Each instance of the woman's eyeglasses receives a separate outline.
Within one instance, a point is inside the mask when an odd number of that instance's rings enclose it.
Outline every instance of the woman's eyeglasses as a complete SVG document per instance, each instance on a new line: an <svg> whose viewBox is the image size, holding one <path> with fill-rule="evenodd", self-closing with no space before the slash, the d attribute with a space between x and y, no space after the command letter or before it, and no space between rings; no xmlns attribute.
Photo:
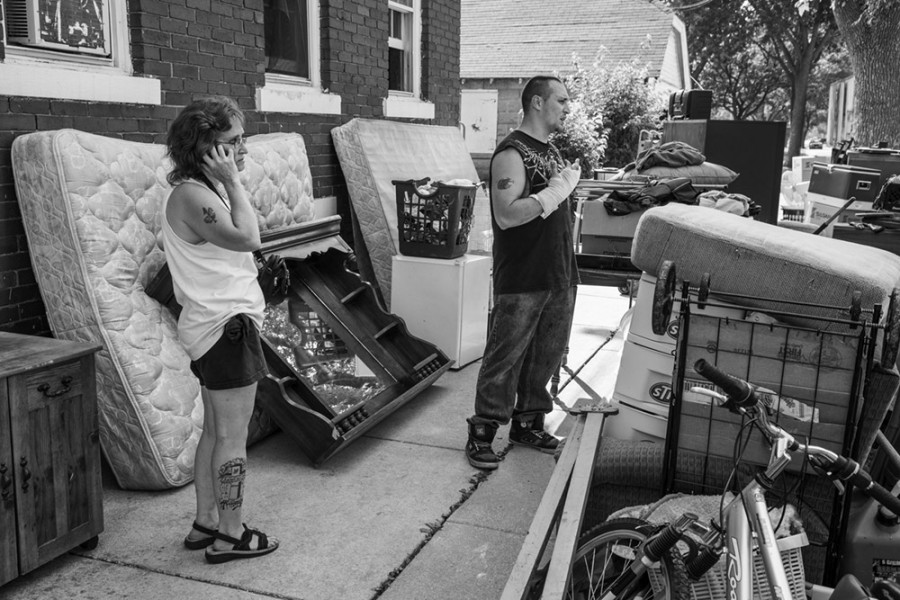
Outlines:
<svg viewBox="0 0 900 600"><path fill-rule="evenodd" d="M216 141L216 144L223 145L230 145L236 150L240 146L245 145L245 139L242 135L230 140L222 140Z"/></svg>

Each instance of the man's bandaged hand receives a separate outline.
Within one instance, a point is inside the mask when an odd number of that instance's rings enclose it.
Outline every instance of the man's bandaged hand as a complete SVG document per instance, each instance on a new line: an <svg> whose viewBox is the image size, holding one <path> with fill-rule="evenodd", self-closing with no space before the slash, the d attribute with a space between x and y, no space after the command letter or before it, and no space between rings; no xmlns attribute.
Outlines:
<svg viewBox="0 0 900 600"><path fill-rule="evenodd" d="M564 202L576 187L580 179L581 169L577 164L570 164L565 167L550 179L545 189L531 196L539 202L542 208L541 216L546 219L558 206Z"/></svg>

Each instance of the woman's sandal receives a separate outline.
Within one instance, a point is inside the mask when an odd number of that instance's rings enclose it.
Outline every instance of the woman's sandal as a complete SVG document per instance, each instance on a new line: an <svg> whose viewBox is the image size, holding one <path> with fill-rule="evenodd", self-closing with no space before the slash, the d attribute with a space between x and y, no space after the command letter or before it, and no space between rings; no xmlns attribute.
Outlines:
<svg viewBox="0 0 900 600"><path fill-rule="evenodd" d="M218 531L200 525L195 521L192 525L192 529L210 536L194 540L187 536L184 539L184 546L188 549L193 550L197 550L205 548L213 544Z"/></svg>
<svg viewBox="0 0 900 600"><path fill-rule="evenodd" d="M216 538L233 544L233 548L228 550L217 550L213 547L207 547L205 555L207 562L214 564L223 563L234 559L253 558L271 553L278 548L279 543L277 539L269 537L265 534L257 530L249 528L244 524L244 531L240 539L234 538L218 532L214 533ZM250 545L255 535L258 540L256 549L250 549Z"/></svg>

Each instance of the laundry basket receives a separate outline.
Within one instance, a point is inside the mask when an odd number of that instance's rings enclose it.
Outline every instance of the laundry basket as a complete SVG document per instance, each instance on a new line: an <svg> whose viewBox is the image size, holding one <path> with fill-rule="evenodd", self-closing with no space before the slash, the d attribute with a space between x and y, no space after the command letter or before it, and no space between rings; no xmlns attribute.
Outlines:
<svg viewBox="0 0 900 600"><path fill-rule="evenodd" d="M393 181L396 190L399 248L401 255L451 259L464 255L467 251L469 234L472 224L476 185L450 185L440 182L429 184L430 178L419 180Z"/></svg>

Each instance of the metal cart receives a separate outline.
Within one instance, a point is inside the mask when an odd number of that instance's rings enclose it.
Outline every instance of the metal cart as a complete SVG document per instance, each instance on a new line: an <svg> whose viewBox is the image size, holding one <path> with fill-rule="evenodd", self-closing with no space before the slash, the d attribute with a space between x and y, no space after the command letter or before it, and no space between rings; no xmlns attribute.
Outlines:
<svg viewBox="0 0 900 600"><path fill-rule="evenodd" d="M881 389L894 371L882 374L881 364L893 366L896 361L900 307L895 293L884 316L880 305L863 309L855 293L845 308L771 299L794 309L777 312L750 312L746 319L712 316L691 309L721 302L743 304L737 295L720 294L712 301L707 277L696 289L682 281L675 364L665 448L664 492L715 494L730 486L736 490L768 460L769 448L760 432L746 429L742 418L709 403L708 397L690 391L694 386L707 387L711 384L693 373L692 366L700 357L734 375L771 391L767 397L777 423L797 437L864 461L891 406L896 388ZM790 466L785 480L790 482L779 499L797 508L811 543L803 557L810 580L828 585L837 572L850 504L828 480L808 471L806 464ZM663 331L672 317L667 312L676 293L675 265L663 263L654 292L654 328ZM809 318L809 308L838 308L841 316ZM733 469L739 455L742 467Z"/></svg>

